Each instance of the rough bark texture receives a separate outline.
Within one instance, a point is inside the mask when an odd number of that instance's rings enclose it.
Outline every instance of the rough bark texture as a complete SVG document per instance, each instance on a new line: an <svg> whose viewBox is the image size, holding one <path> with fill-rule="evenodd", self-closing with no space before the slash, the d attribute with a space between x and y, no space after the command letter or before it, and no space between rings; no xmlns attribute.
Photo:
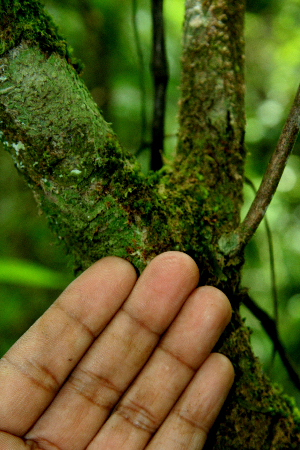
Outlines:
<svg viewBox="0 0 300 450"><path fill-rule="evenodd" d="M111 254L129 259L140 272L156 254L169 249L183 250L194 257L200 268L202 283L212 283L226 291L234 310L233 319L217 348L233 361L236 373L236 382L222 413L209 438L206 449L297 449L300 445L300 419L290 400L286 399L267 380L251 350L248 331L239 316L238 307L243 295L239 283L243 254L230 259L230 246L236 244L224 238L238 226L242 194L244 149L243 64L243 3L230 0L187 0L184 30L182 91L178 156L173 165L146 177L142 175L135 160L121 148L110 126L105 122L71 63L64 43L37 2L2 0L0 4L0 121L2 142L29 183L40 206L47 216L50 226L74 259L75 270L79 273L100 257Z"/></svg>

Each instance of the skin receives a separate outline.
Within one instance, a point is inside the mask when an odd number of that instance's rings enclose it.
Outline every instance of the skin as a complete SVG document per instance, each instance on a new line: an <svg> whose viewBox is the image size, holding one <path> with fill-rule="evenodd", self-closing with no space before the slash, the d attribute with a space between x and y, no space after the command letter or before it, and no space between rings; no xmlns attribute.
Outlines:
<svg viewBox="0 0 300 450"><path fill-rule="evenodd" d="M153 259L137 281L133 265L117 257L107 257L97 262L71 283L68 287L46 312L19 340L0 361L0 448L12 450L140 450L195 450L203 449L208 432L218 415L232 385L234 377L233 364L223 355L211 352L231 317L231 306L226 296L218 289L208 286L197 288L199 277L198 269L191 257L179 252L166 252Z"/></svg>

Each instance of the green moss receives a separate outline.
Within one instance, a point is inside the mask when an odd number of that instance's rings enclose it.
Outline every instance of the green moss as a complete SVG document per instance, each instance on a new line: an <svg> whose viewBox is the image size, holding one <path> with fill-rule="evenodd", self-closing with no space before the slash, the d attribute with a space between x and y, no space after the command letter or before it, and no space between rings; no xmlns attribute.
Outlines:
<svg viewBox="0 0 300 450"><path fill-rule="evenodd" d="M235 261L218 254L217 243L221 236L233 231L239 224L240 210L242 203L243 161L244 155L243 138L245 122L244 114L243 69L243 42L242 38L243 26L244 2L224 2L224 0L215 0L211 2L198 2L194 0L187 0L184 28L181 89L182 93L180 104L178 155L173 176L174 185L185 186L186 195L192 198L191 211L198 211L194 218L195 236L190 244L204 254L205 266L210 264L216 272L233 285L238 282L238 267L241 261ZM234 70L236 64L240 69L237 75Z"/></svg>
<svg viewBox="0 0 300 450"><path fill-rule="evenodd" d="M154 174L146 181L136 160L122 149L110 127L103 119L97 107L81 81L65 60L54 53L49 58L44 58L38 47L28 47L24 40L18 49L2 58L0 96L3 109L1 116L3 121L2 135L18 167L27 178L41 207L46 213L52 229L74 254L76 270L82 271L102 256L112 254L128 258L141 272L150 257L161 250L160 223L163 213L159 211L161 198L152 194L158 179ZM151 231L145 232L149 227L151 223Z"/></svg>
<svg viewBox="0 0 300 450"><path fill-rule="evenodd" d="M45 55L49 55L56 52L68 60L79 73L82 69L82 64L71 57L72 50L68 47L66 42L62 36L58 33L58 28L53 22L51 17L45 12L44 7L38 0L0 0L0 56L18 46L22 40L29 41L34 45L38 45Z"/></svg>
<svg viewBox="0 0 300 450"><path fill-rule="evenodd" d="M29 47L23 42L13 55L2 57L2 76L1 89L8 91L0 97L6 110L11 116L8 128L5 132L6 140L11 142L11 151L19 169L26 167L26 176L35 187L36 195L50 219L53 230L70 244L78 262L85 259L82 253L92 242L95 247L93 258L97 259L111 253L125 255L140 271L154 255L167 250L178 249L186 252L197 260L204 282L225 282L231 275L225 273L214 252L213 247L218 235L232 225L228 220L234 213L234 201L231 184L217 184L217 178L222 176L218 170L214 176L208 174L208 167L213 169L216 162L205 153L194 152L186 159L177 161L173 171L167 170L144 177L135 158L123 150L110 127L104 120L80 79L64 59L54 53L45 59L37 47ZM114 247L107 245L108 240L104 231L100 238L91 225L92 207L98 208L105 196L113 198L123 218L124 225L116 224ZM66 219L64 232L55 225L62 212ZM104 208L100 208L96 221L102 222L98 229L104 229L101 217L106 214ZM71 244L68 237L72 229L76 229L76 240ZM75 204L86 198L86 206L81 204L76 213ZM121 228L127 237L122 242L118 238ZM136 229L144 235L143 242L136 238ZM86 267L94 261L90 258L79 267ZM213 167L203 164L203 159L208 160ZM125 222L130 232L127 236Z"/></svg>

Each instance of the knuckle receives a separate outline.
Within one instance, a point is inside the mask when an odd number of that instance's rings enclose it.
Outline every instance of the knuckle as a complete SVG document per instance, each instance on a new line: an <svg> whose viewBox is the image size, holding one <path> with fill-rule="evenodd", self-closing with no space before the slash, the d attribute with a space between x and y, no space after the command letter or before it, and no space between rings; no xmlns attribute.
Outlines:
<svg viewBox="0 0 300 450"><path fill-rule="evenodd" d="M127 421L135 428L141 429L151 434L155 433L160 424L158 420L152 412L146 408L139 404L130 400L128 400L119 404L115 412L117 414L123 417Z"/></svg>
<svg viewBox="0 0 300 450"><path fill-rule="evenodd" d="M92 372L78 367L75 372L72 373L69 378L68 383L69 388L70 388L90 402L104 409L111 410L118 400L122 393L122 391L115 386L111 381Z"/></svg>

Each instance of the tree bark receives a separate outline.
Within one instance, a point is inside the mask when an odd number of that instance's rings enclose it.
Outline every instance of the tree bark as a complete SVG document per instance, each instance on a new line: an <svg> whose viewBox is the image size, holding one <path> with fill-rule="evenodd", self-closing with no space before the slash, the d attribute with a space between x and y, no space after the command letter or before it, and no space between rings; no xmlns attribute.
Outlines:
<svg viewBox="0 0 300 450"><path fill-rule="evenodd" d="M96 260L107 255L115 255L128 259L140 273L155 255L167 250L181 250L195 258L201 273L200 283L217 285L228 295L234 311L232 320L216 348L231 359L235 367L236 381L229 398L209 437L206 449L297 449L300 444L300 420L291 401L274 388L264 374L251 349L248 330L239 316L238 307L245 294L239 285L243 254L230 255L230 248L235 246L234 233L239 224L239 213L242 202L243 168L245 153L243 144L244 128L243 27L244 3L231 0L186 0L183 43L182 97L180 104L180 126L177 157L173 164L147 176L143 176L135 159L121 147L109 124L104 120L71 63L66 46L50 20L36 0L27 1L1 0L0 5L0 110L1 140L32 189L40 207L46 214L51 228L73 258L76 273L81 272Z"/></svg>

